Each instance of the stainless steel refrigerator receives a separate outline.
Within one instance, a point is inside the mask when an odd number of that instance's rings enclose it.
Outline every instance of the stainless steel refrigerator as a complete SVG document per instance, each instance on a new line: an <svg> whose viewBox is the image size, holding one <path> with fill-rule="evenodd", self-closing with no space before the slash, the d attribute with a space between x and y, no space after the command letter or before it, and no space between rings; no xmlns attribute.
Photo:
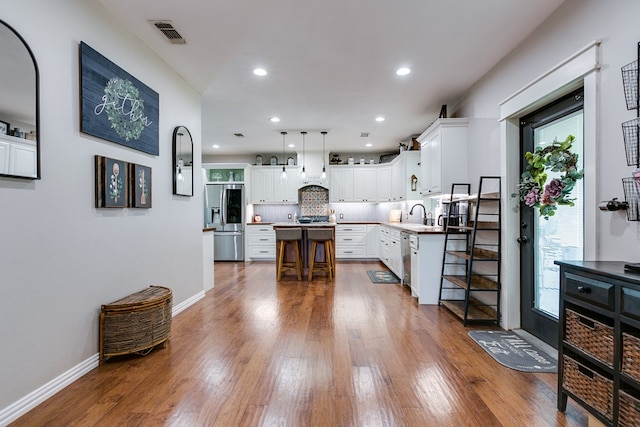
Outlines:
<svg viewBox="0 0 640 427"><path fill-rule="evenodd" d="M205 228L215 227L214 236L214 261L244 261L244 233L245 219L244 188L243 184L205 184Z"/></svg>

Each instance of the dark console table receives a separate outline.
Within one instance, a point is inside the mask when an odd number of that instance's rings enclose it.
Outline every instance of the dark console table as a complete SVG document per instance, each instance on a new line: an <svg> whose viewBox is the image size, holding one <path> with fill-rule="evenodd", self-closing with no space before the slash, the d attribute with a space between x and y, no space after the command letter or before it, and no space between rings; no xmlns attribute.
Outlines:
<svg viewBox="0 0 640 427"><path fill-rule="evenodd" d="M624 262L602 261L555 261L560 267L560 328L558 348L559 362L558 385L558 409L565 412L568 396L606 425L634 426L640 424L640 274L625 273Z"/></svg>

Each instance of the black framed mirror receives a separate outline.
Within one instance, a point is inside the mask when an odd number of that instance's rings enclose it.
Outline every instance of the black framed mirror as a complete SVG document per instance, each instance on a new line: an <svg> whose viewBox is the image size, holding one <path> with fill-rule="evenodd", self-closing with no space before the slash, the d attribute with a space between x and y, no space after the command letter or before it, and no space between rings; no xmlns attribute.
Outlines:
<svg viewBox="0 0 640 427"><path fill-rule="evenodd" d="M173 135L173 194L185 196L193 196L193 141L189 130L184 126L178 126L174 128Z"/></svg>
<svg viewBox="0 0 640 427"><path fill-rule="evenodd" d="M0 20L0 74L0 128L0 176L7 177L29 179L40 179L39 84L39 74L37 62L29 46L19 33L4 21Z"/></svg>

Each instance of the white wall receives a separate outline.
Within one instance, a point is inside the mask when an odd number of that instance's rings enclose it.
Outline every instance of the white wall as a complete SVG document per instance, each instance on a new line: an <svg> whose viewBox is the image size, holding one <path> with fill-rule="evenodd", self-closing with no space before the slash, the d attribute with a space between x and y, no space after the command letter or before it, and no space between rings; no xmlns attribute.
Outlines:
<svg viewBox="0 0 640 427"><path fill-rule="evenodd" d="M621 179L630 175L633 168L627 166L624 150L621 123L635 117L635 111L627 111L623 91L620 68L636 59L636 46L640 38L638 31L637 18L640 14L640 2L633 0L621 0L614 2L605 2L598 0L567 0L541 27L483 78L467 95L456 112L456 116L496 120L494 126L471 134L472 144L485 143L494 144L499 138L498 123L499 103L597 38L601 41L601 63L597 128L597 170L585 170L585 174L597 174L596 200L607 200L613 197L624 198ZM617 260L640 261L640 230L638 222L627 222L624 212L612 213L599 212L596 216L598 247L596 253L599 260ZM469 156L493 164L497 151L487 151L483 157ZM472 145L471 150L480 156L481 150ZM471 172L478 173L479 166L471 165ZM477 181L477 175L472 177L471 182ZM586 207L595 210L596 206Z"/></svg>
<svg viewBox="0 0 640 427"><path fill-rule="evenodd" d="M0 411L98 352L98 319L100 306L153 284L161 284L173 288L174 306L203 291L201 196L197 190L192 198L172 196L171 137L174 126L185 125L194 136L195 152L200 152L201 116L199 95L135 38L109 19L109 15L93 2L73 0L0 0L3 19L21 33L33 51L39 65L41 84L41 180L31 181L0 178L0 316ZM153 156L79 133L79 80L78 47L81 40L85 42L159 93L160 105L160 156ZM152 170L152 209L94 209L94 158L97 154L150 166ZM201 187L201 176L196 174L196 189ZM200 160L196 157L195 169L200 170Z"/></svg>

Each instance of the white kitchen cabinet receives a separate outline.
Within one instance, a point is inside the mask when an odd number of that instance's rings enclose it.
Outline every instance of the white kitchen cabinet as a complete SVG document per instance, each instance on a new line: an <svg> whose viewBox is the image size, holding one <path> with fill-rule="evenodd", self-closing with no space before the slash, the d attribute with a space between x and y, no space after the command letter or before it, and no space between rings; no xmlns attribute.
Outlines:
<svg viewBox="0 0 640 427"><path fill-rule="evenodd" d="M255 225L251 224L246 226L246 249L245 254L249 260L275 260L276 256L276 246L275 231L271 225Z"/></svg>
<svg viewBox="0 0 640 427"><path fill-rule="evenodd" d="M421 165L422 185L420 185L422 196L428 196L439 195L450 191L452 183L463 183L468 181L468 119L459 119L438 119L417 138L421 145Z"/></svg>
<svg viewBox="0 0 640 427"><path fill-rule="evenodd" d="M401 245L400 230L395 228L384 225L380 225L379 229L380 233L380 259L397 277L402 278L403 276L403 266L401 254Z"/></svg>
<svg viewBox="0 0 640 427"><path fill-rule="evenodd" d="M365 202L377 202L377 190L376 186L377 182L376 178L376 166L366 165L361 165L361 166L353 168L353 197L354 201Z"/></svg>
<svg viewBox="0 0 640 427"><path fill-rule="evenodd" d="M273 172L272 168L258 168L251 168L251 202L255 204L271 202L274 198L274 187Z"/></svg>
<svg viewBox="0 0 640 427"><path fill-rule="evenodd" d="M392 167L389 163L389 165L379 166L377 168L376 178L377 190L377 200L380 202L389 202L393 201L392 182Z"/></svg>
<svg viewBox="0 0 640 427"><path fill-rule="evenodd" d="M286 167L287 179L283 182L281 178L282 170L279 170L274 177L274 197L276 203L294 204L298 204L298 190L300 186L300 167Z"/></svg>
<svg viewBox="0 0 640 427"><path fill-rule="evenodd" d="M251 203L258 204L263 204L267 203L274 204L298 204L299 172L299 167L286 167L287 179L284 183L281 178L282 167L263 166L265 167L253 167L251 170Z"/></svg>
<svg viewBox="0 0 640 427"><path fill-rule="evenodd" d="M345 224L340 224L336 226L335 248L336 254L336 259L353 259L366 258L367 248L367 228L366 224L359 224L355 225Z"/></svg>
<svg viewBox="0 0 640 427"><path fill-rule="evenodd" d="M411 279L412 295L418 298L418 304L438 304L440 288L440 282L444 244L444 234L439 233L417 234L418 242L418 249L412 249L411 260Z"/></svg>
<svg viewBox="0 0 640 427"><path fill-rule="evenodd" d="M350 202L354 201L354 179L353 168L348 166L332 166L330 169L330 189L329 193L331 202Z"/></svg>
<svg viewBox="0 0 640 427"><path fill-rule="evenodd" d="M422 198L418 190L412 191L411 179L414 174L417 178L421 176L420 161L421 163L421 153L418 151L409 151L401 153L399 157L393 162L392 179L392 201L418 200Z"/></svg>
<svg viewBox="0 0 640 427"><path fill-rule="evenodd" d="M5 135L2 135L0 139L0 173L26 177L37 177L37 142Z"/></svg>
<svg viewBox="0 0 640 427"><path fill-rule="evenodd" d="M376 224L367 224L366 239L367 243L366 250L366 258L379 258L379 243L378 245L379 237L379 226Z"/></svg>

